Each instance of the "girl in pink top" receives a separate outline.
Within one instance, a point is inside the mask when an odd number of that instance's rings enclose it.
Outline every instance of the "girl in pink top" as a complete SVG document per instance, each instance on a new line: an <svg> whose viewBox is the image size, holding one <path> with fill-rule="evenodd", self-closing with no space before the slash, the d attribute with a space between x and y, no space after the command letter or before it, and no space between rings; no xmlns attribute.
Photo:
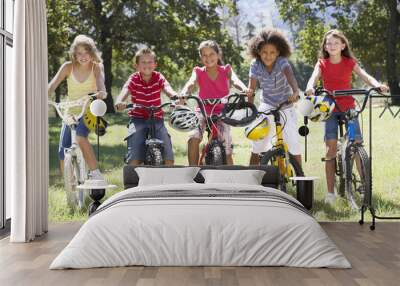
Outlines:
<svg viewBox="0 0 400 286"><path fill-rule="evenodd" d="M218 44L212 40L208 40L201 43L198 50L203 67L194 67L191 77L182 90L181 94L186 95L191 93L196 85L199 89L199 96L202 100L223 98L229 94L231 84L240 91L248 93L248 89L233 71L230 65L223 65L222 60L222 51ZM202 139L205 128L205 119L200 116L201 120L200 129L192 131L189 137L188 144L188 157L189 165L197 165L199 160L199 145ZM224 145L226 152L228 165L233 165L232 150L231 146L232 142L230 128L228 125L222 123L219 127L219 131L220 138ZM223 104L212 105L205 102L206 114L217 114L221 112Z"/></svg>

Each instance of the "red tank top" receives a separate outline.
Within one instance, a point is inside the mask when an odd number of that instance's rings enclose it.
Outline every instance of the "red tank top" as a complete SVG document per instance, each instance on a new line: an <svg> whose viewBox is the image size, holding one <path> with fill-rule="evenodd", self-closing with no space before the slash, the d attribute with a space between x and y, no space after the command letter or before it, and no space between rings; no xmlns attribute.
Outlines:
<svg viewBox="0 0 400 286"><path fill-rule="evenodd" d="M352 75L353 69L356 63L355 59L342 56L342 61L337 64L332 64L329 59L320 59L319 62L323 84L324 89L331 91L347 89L351 89L351 85ZM335 99L341 110L344 111L355 107L355 103L354 99L350 94L345 96L336 96ZM334 111L337 111L336 107Z"/></svg>
<svg viewBox="0 0 400 286"><path fill-rule="evenodd" d="M228 95L229 93L229 74L231 71L231 65L220 66L219 64L218 69L218 75L216 79L212 80L208 75L205 67L195 67L194 70L196 72L199 89L199 97L202 99L218 99ZM218 114L222 111L224 104L218 104L215 106L206 104L205 107L206 113L209 114L213 111L213 114Z"/></svg>

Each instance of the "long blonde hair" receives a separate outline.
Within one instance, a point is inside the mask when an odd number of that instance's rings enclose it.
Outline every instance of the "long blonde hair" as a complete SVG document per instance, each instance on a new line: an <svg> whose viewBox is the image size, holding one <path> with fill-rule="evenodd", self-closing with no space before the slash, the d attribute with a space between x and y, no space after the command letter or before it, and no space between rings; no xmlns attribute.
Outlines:
<svg viewBox="0 0 400 286"><path fill-rule="evenodd" d="M80 35L76 36L70 48L69 53L70 58L73 64L75 64L77 60L76 59L76 51L79 46L83 47L90 54L93 59L93 63L94 62L98 64L102 63L101 53L99 52L93 39L85 35Z"/></svg>

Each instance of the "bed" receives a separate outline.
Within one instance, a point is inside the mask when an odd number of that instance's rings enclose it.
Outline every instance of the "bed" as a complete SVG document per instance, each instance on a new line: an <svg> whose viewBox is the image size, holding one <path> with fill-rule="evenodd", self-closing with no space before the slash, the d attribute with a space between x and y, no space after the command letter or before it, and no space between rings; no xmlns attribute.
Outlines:
<svg viewBox="0 0 400 286"><path fill-rule="evenodd" d="M126 190L116 194L105 201L81 228L72 240L50 265L50 269L110 267L135 265L154 266L273 266L351 268L350 264L313 217L297 200L273 187L277 184L276 170L259 166L253 167L211 167L205 166L200 169L192 167L172 168L141 168L125 167L124 172L124 183Z"/></svg>

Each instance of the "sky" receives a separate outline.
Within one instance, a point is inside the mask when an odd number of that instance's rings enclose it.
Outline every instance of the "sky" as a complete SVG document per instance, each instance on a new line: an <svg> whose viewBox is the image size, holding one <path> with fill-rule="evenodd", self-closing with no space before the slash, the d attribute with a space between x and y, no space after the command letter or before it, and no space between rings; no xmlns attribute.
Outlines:
<svg viewBox="0 0 400 286"><path fill-rule="evenodd" d="M245 34L244 29L247 23L247 22L251 22L256 28L256 33L260 30L265 27L271 27L278 28L286 32L287 36L291 41L291 35L290 30L288 25L283 22L281 18L277 7L274 0L239 0L237 5L238 5L239 12L243 22L242 27L242 33Z"/></svg>
<svg viewBox="0 0 400 286"><path fill-rule="evenodd" d="M274 27L279 28L284 30L288 30L288 26L284 24L280 17L279 12L274 0L241 0L237 3L241 14L249 21L254 25L259 28L264 27Z"/></svg>

